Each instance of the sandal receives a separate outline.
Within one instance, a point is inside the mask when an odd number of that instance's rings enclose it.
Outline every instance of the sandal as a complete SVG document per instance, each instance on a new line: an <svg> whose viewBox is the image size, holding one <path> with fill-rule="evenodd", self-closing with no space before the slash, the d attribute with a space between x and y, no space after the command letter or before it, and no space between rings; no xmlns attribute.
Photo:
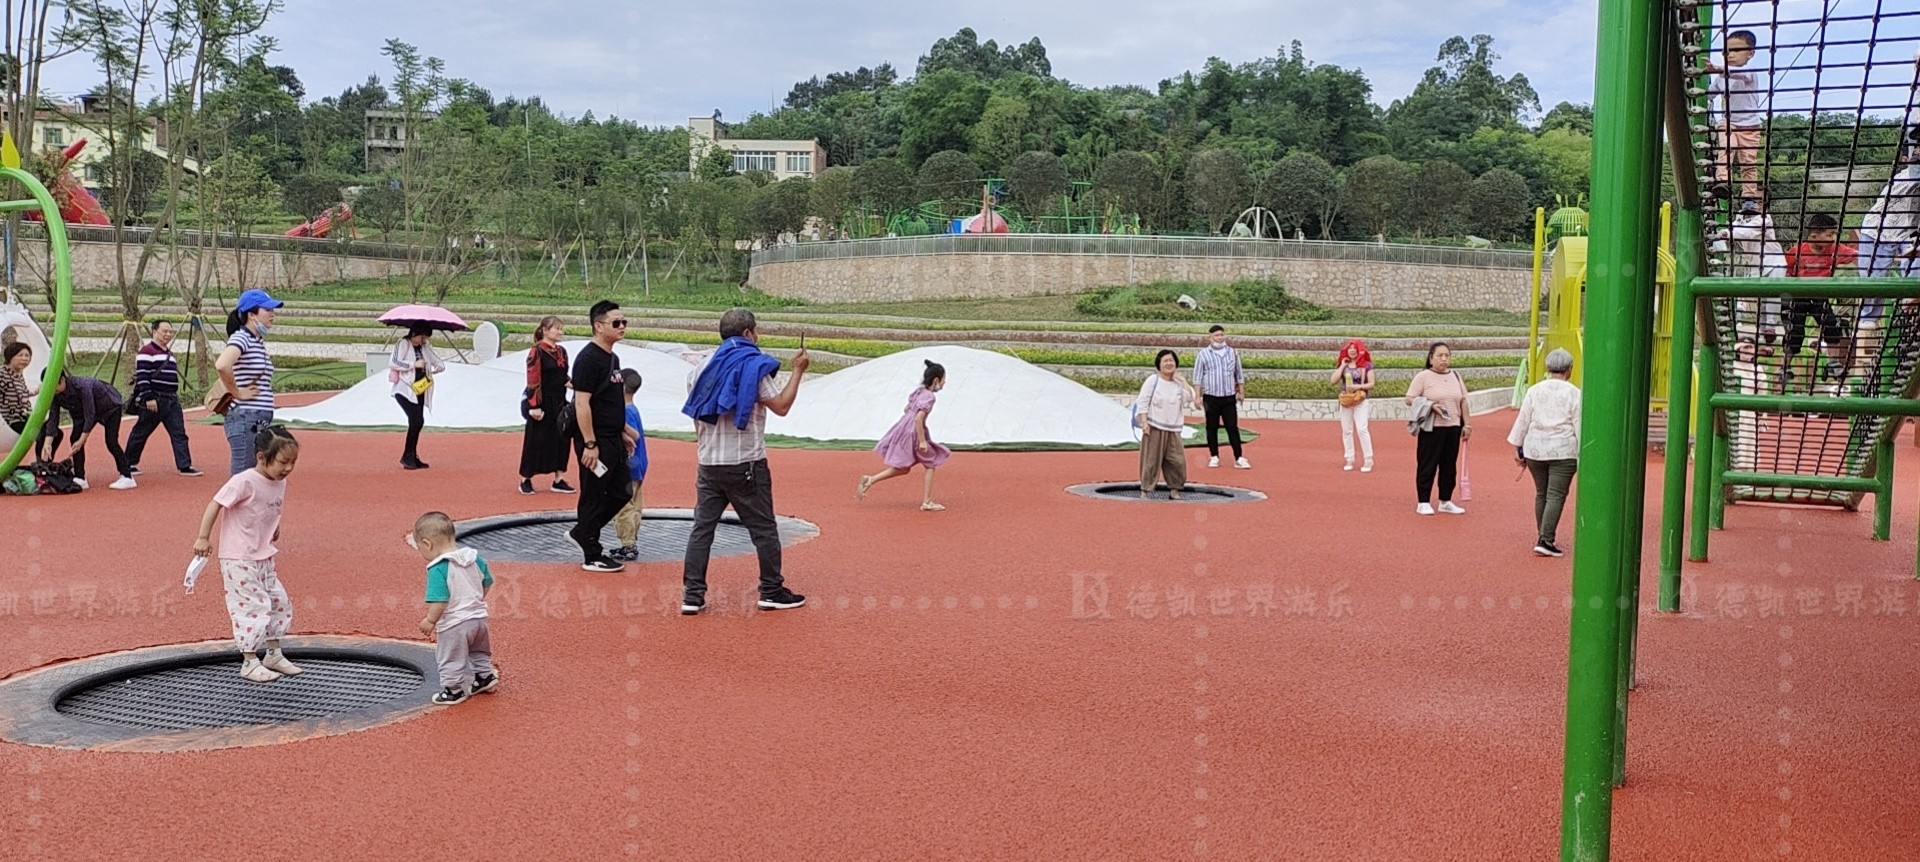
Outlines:
<svg viewBox="0 0 1920 862"><path fill-rule="evenodd" d="M864 475L859 479L856 495L858 500L864 500L865 495L872 485L873 481L872 477Z"/></svg>
<svg viewBox="0 0 1920 862"><path fill-rule="evenodd" d="M946 507L936 502L926 501L920 507L922 511L943 511Z"/></svg>

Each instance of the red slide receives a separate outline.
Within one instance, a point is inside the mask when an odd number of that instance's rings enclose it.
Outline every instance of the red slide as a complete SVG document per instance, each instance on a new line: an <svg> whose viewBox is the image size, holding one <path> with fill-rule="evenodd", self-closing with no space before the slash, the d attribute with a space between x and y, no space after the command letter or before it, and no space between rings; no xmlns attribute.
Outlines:
<svg viewBox="0 0 1920 862"><path fill-rule="evenodd" d="M302 237L325 238L335 226L351 221L353 217L352 209L345 202L329 208L314 219L288 230L284 235L290 237Z"/></svg>
<svg viewBox="0 0 1920 862"><path fill-rule="evenodd" d="M67 167L71 162L85 147L87 140L83 138L75 141L62 152L58 163L50 166L51 180L49 190L60 209L62 217L68 224L97 225L109 225L110 221L107 214L93 194L84 187ZM41 220L40 213L35 209L25 213L30 220Z"/></svg>

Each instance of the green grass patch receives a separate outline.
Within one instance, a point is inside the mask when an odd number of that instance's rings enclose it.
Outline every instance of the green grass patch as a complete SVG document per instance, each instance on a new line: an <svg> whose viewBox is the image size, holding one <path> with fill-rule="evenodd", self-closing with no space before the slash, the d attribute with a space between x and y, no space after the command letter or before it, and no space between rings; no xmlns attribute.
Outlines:
<svg viewBox="0 0 1920 862"><path fill-rule="evenodd" d="M1332 318L1332 310L1288 294L1278 279L1245 279L1226 284L1162 281L1104 288L1079 295L1074 308L1083 315L1131 320L1151 320L1233 322L1260 321L1326 321ZM1194 297L1199 310L1189 310L1179 305L1178 300L1183 295Z"/></svg>

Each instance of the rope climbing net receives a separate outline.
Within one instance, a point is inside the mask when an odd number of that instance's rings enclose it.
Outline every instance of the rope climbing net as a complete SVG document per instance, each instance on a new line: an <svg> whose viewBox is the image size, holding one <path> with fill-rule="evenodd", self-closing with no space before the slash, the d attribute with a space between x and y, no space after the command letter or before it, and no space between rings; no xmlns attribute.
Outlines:
<svg viewBox="0 0 1920 862"><path fill-rule="evenodd" d="M1692 148L1707 216L1707 255L1701 275L1764 279L1835 276L1913 278L1920 212L1920 4L1874 0L1723 0L1709 4L1683 1L1682 54L1690 79ZM1763 299L1725 298L1711 301L1721 391L1744 394L1878 398L1911 397L1920 355L1920 302L1868 297L1842 299L1790 296ZM1872 473L1875 444L1901 424L1887 417L1727 411L1728 465L1733 471L1847 477ZM1859 492L1731 486L1733 499L1858 505Z"/></svg>

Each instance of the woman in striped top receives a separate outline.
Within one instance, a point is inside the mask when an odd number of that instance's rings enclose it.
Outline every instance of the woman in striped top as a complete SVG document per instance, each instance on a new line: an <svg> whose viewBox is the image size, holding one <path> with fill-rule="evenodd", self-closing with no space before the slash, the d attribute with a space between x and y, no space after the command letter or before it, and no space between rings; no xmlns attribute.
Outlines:
<svg viewBox="0 0 1920 862"><path fill-rule="evenodd" d="M13 342L5 346L4 362L0 364L0 419L17 434L22 433L31 412L32 399L23 374L33 359L31 347L23 342Z"/></svg>
<svg viewBox="0 0 1920 862"><path fill-rule="evenodd" d="M227 323L229 338L215 365L225 390L235 398L225 419L225 433L230 449L230 475L237 475L256 466L255 438L258 433L271 425L275 406L273 386L274 367L263 340L274 322L276 310L284 304L261 290L251 289L242 293Z"/></svg>
<svg viewBox="0 0 1920 862"><path fill-rule="evenodd" d="M170 348L175 332L169 321L159 320L150 325L152 339L138 351L131 401L138 417L128 437L126 453L134 475L141 473L139 466L147 440L156 428L164 426L170 439L176 468L181 475L192 477L202 475L193 465L179 394L179 369Z"/></svg>

